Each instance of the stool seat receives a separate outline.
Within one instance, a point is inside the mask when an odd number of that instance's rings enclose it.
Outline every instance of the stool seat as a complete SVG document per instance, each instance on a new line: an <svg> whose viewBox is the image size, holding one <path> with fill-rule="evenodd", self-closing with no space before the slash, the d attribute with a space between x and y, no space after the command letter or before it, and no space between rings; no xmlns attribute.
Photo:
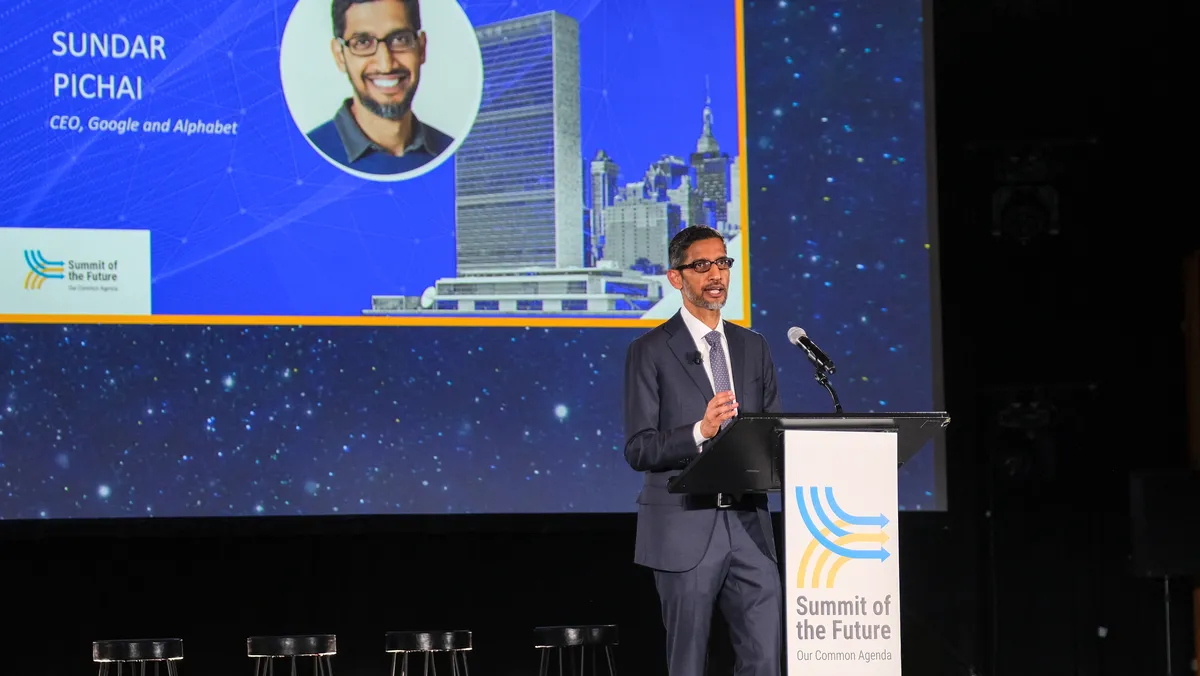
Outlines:
<svg viewBox="0 0 1200 676"><path fill-rule="evenodd" d="M312 635L263 636L255 636L247 638L247 656L252 657L289 657L334 655L337 651L335 634L314 634Z"/></svg>
<svg viewBox="0 0 1200 676"><path fill-rule="evenodd" d="M183 660L183 641L177 638L158 639L102 640L93 642L92 651L93 662L131 662Z"/></svg>
<svg viewBox="0 0 1200 676"><path fill-rule="evenodd" d="M453 630L451 631L399 631L387 632L385 636L385 651L390 653L403 652L427 652L472 650L472 632L463 630Z"/></svg>
<svg viewBox="0 0 1200 676"><path fill-rule="evenodd" d="M469 676L467 660L468 653L472 648L472 632L464 630L452 630L450 631L394 631L385 633L385 651L392 654L391 676L409 676L409 658L420 659L423 663L418 667L424 676L437 676L440 661L442 674L452 676Z"/></svg>
<svg viewBox="0 0 1200 676"><path fill-rule="evenodd" d="M534 628L534 647L540 654L539 676L551 676L551 665L557 664L557 676L617 676L614 648L618 642L617 625L570 625L566 626L540 626Z"/></svg>
<svg viewBox="0 0 1200 676"><path fill-rule="evenodd" d="M572 646L612 646L618 644L618 634L617 625L577 625L573 626L553 626L535 627L534 632L534 648L562 648Z"/></svg>

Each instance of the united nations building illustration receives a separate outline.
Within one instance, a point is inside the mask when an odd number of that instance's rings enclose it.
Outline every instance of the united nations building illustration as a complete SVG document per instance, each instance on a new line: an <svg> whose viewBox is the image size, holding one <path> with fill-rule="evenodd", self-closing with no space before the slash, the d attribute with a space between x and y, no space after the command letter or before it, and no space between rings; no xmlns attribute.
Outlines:
<svg viewBox="0 0 1200 676"><path fill-rule="evenodd" d="M707 102L702 112L700 138L688 159L666 154L652 164L639 181L619 185L620 165L602 149L583 149L580 95L579 24L572 18L552 10L477 27L485 78L481 106L472 131L455 155L456 276L435 280L421 296L375 295L365 315L487 314L524 316L569 315L639 318L668 317L679 305L666 280L668 241L682 226L703 223L722 231L732 251L740 234L740 196L737 160L722 151L714 136L712 114ZM735 284L731 277L731 302Z"/></svg>

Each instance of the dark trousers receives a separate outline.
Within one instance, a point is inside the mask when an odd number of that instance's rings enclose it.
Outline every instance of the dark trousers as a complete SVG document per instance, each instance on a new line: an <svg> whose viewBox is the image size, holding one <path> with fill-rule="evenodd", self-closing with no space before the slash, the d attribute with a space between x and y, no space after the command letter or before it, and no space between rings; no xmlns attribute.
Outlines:
<svg viewBox="0 0 1200 676"><path fill-rule="evenodd" d="M654 571L667 637L668 676L704 676L713 607L718 607L726 620L735 657L735 676L781 676L781 634L782 594L778 565L762 552L766 543L754 510L725 509L718 512L708 549L700 563L693 569L683 572Z"/></svg>

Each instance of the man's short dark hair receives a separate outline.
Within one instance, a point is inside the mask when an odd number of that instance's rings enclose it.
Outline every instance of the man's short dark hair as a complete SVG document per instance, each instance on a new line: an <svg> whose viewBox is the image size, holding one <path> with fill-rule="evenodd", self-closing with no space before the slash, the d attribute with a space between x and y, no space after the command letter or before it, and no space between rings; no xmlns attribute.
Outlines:
<svg viewBox="0 0 1200 676"><path fill-rule="evenodd" d="M669 245L669 269L675 269L686 263L687 251L694 243L708 239L725 239L718 231L708 226L689 226L679 231L672 239Z"/></svg>
<svg viewBox="0 0 1200 676"><path fill-rule="evenodd" d="M354 5L369 2L382 1L380 0L332 0L332 7L331 11L332 17L334 37L343 37L346 25L345 15L349 8ZM419 0L398 0L405 5L408 18L414 31L421 31ZM385 36L375 36L380 38Z"/></svg>

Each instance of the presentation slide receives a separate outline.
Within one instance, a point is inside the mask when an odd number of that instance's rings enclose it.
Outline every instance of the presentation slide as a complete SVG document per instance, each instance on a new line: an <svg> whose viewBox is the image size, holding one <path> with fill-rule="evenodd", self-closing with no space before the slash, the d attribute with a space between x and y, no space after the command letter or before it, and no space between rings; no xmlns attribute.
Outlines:
<svg viewBox="0 0 1200 676"><path fill-rule="evenodd" d="M675 0L616 8L561 0L529 3L372 2L237 0L180 8L165 3L133 9L108 2L14 11L8 20L28 23L29 37L5 51L11 74L7 148L14 161L3 170L5 227L0 245L23 253L0 263L3 274L22 272L23 291L0 296L0 318L47 321L421 325L520 325L530 317L561 326L654 326L681 307L665 276L667 238L682 226L705 224L722 231L739 260L726 317L744 321L749 268L741 227L745 222L742 115L745 82L738 57L743 13L732 0Z"/></svg>
<svg viewBox="0 0 1200 676"><path fill-rule="evenodd" d="M642 478L624 462L621 402L625 350L631 340L680 311L681 295L667 282L667 242L682 227L704 224L720 232L734 261L723 317L764 334L773 350L785 410L829 412L831 401L785 333L799 325L838 362L835 384L847 411L922 411L940 407L935 222L928 201L925 29L921 0L892 0L860 6L723 0L524 0L507 3L437 0L238 0L185 5L70 1L0 10L15 38L0 48L5 84L0 183L0 519L632 511ZM944 509L942 448L931 445L902 469L900 497L904 509Z"/></svg>

